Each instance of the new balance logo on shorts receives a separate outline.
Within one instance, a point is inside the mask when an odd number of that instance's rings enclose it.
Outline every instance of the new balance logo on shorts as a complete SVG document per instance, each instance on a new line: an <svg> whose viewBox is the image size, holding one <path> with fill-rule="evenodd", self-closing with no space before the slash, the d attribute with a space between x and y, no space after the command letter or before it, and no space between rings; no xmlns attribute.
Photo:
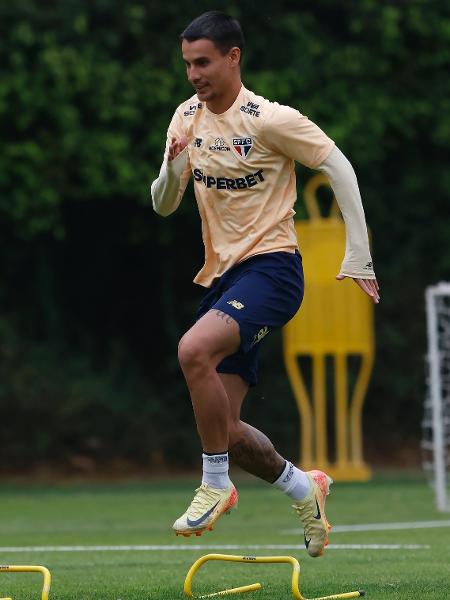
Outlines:
<svg viewBox="0 0 450 600"><path fill-rule="evenodd" d="M243 308L244 308L244 304L236 300L231 300L226 303L234 307L235 309L240 310Z"/></svg>

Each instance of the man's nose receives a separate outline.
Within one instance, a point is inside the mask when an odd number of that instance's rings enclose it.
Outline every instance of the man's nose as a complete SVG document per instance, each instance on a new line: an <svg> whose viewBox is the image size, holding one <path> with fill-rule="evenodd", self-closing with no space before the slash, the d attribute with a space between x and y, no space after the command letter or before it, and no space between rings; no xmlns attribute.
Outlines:
<svg viewBox="0 0 450 600"><path fill-rule="evenodd" d="M199 80L199 76L198 72L195 68L191 67L190 67L188 71L188 80L190 83L194 83Z"/></svg>

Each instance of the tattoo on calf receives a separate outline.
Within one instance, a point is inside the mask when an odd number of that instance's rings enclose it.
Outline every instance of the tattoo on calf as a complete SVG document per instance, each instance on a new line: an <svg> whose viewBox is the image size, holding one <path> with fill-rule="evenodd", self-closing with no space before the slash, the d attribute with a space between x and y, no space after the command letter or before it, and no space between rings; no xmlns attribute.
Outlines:
<svg viewBox="0 0 450 600"><path fill-rule="evenodd" d="M284 467L285 461L276 451L272 443L267 436L255 428L245 423L241 422L242 432L242 437L229 448L229 454L232 460L239 466L246 471L272 484L278 478Z"/></svg>

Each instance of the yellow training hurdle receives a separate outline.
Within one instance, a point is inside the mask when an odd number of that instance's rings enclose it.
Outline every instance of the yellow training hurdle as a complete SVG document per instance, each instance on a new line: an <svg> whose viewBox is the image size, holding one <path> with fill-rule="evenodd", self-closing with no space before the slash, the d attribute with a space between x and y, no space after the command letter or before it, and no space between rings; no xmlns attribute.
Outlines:
<svg viewBox="0 0 450 600"><path fill-rule="evenodd" d="M0 565L0 573L5 572L13 573L24 572L38 572L42 573L43 577L43 586L42 591L41 600L48 600L48 596L50 591L51 580L51 576L50 572L46 567L40 566L21 566L13 565L15 566ZM0 598L0 600L13 600L10 598Z"/></svg>
<svg viewBox="0 0 450 600"><path fill-rule="evenodd" d="M223 590L199 596L194 596L192 589L192 581L194 576L204 563L211 560L238 562L249 564L274 563L287 563L292 565L291 587L293 596L298 600L309 600L301 594L299 587L300 565L297 559L291 556L266 556L262 557L229 555L219 554L209 554L203 556L193 563L187 574L184 584L184 592L187 596L197 598L208 598L216 596L240 593L259 590L263 587L260 583L256 583ZM331 595L310 599L311 600L331 600L357 598L365 595L363 590Z"/></svg>

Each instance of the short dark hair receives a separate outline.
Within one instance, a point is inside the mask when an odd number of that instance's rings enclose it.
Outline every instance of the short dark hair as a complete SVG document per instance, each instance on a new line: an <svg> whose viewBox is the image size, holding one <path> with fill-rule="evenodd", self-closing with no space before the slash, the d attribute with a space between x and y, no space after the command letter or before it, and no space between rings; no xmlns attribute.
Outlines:
<svg viewBox="0 0 450 600"><path fill-rule="evenodd" d="M239 47L241 51L241 59L245 43L243 32L239 22L234 18L226 14L219 11L209 11L204 13L191 22L179 37L190 42L203 38L211 40L224 56L232 47Z"/></svg>

